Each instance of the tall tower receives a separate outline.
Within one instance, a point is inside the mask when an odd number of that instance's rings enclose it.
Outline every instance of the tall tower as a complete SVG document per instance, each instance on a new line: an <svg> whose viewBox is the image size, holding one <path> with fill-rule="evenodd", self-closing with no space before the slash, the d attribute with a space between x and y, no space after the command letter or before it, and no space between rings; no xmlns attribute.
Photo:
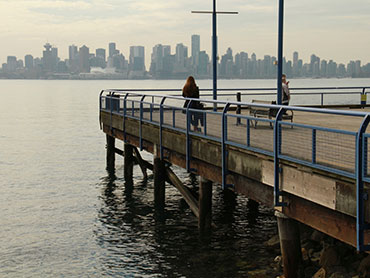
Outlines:
<svg viewBox="0 0 370 278"><path fill-rule="evenodd" d="M192 43L191 42L192 48L191 50L192 54L192 63L194 66L198 65L199 56L200 48L200 36L198 35L192 35L191 39Z"/></svg>
<svg viewBox="0 0 370 278"><path fill-rule="evenodd" d="M52 46L48 43L47 42L44 46L45 50L43 51L43 55L42 60L43 68L44 72L52 72L53 70L53 63L52 50L51 52Z"/></svg>
<svg viewBox="0 0 370 278"><path fill-rule="evenodd" d="M109 57L113 57L116 53L117 55L116 44L117 43L112 42L110 43L109 44Z"/></svg>
<svg viewBox="0 0 370 278"><path fill-rule="evenodd" d="M130 69L136 71L145 71L145 50L144 46L131 46L130 49L130 55L129 59Z"/></svg>

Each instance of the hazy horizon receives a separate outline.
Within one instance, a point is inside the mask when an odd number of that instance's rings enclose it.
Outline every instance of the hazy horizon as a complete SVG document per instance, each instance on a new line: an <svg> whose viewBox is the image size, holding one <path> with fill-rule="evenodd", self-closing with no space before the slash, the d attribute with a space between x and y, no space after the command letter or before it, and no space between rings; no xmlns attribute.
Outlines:
<svg viewBox="0 0 370 278"><path fill-rule="evenodd" d="M158 43L171 45L173 51L176 43L183 43L190 48L191 34L199 34L201 38L201 49L211 53L211 15L190 14L191 10L211 10L213 1L201 2L192 0L175 2L146 0L139 1L97 0L12 0L11 2L0 0L0 15L4 24L0 25L0 38L1 42L0 61L5 62L8 55L13 55L20 59L24 59L24 55L29 54L41 58L44 43L48 41L58 48L59 56L63 59L68 58L68 46L72 44L80 46L86 44L93 52L97 48L108 48L108 42L116 42L118 48L128 58L130 45L145 45L146 64L148 67L153 46ZM347 63L351 60L360 60L364 63L370 62L370 52L368 48L370 41L370 2L363 0L354 0L349 3L343 0L311 1L296 0L291 2L285 1L285 26L284 55L290 59L294 51L298 51L302 60L307 61L312 53L328 60L332 59L339 63ZM219 55L222 55L229 46L236 52L244 51L261 57L266 54L277 56L277 7L278 1L256 0L246 2L241 0L229 1L218 0L218 10L238 11L240 15L219 15L218 20Z"/></svg>

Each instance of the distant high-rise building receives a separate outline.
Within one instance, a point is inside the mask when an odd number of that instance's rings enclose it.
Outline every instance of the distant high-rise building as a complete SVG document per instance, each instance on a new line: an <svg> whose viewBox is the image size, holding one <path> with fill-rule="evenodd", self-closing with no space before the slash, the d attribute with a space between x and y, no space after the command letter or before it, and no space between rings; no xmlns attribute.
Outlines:
<svg viewBox="0 0 370 278"><path fill-rule="evenodd" d="M46 72L53 72L54 68L54 61L52 51L51 52L52 46L48 43L47 42L44 46L45 50L43 52L42 62L43 66L43 71Z"/></svg>
<svg viewBox="0 0 370 278"><path fill-rule="evenodd" d="M163 55L164 57L167 56L171 55L171 46L169 45L163 45Z"/></svg>
<svg viewBox="0 0 370 278"><path fill-rule="evenodd" d="M129 66L131 70L136 71L145 71L145 50L144 46L131 46L130 49Z"/></svg>
<svg viewBox="0 0 370 278"><path fill-rule="evenodd" d="M7 64L6 68L8 72L12 72L16 71L17 65L17 58L14 56L8 56L7 59Z"/></svg>
<svg viewBox="0 0 370 278"><path fill-rule="evenodd" d="M292 72L294 77L301 75L299 74L298 65L299 55L297 51L296 51L294 52L293 53L293 61Z"/></svg>
<svg viewBox="0 0 370 278"><path fill-rule="evenodd" d="M69 60L70 62L74 60L77 60L78 53L78 49L77 46L73 45L69 46Z"/></svg>
<svg viewBox="0 0 370 278"><path fill-rule="evenodd" d="M69 47L69 57L68 64L70 72L74 73L79 72L79 65L78 50L77 46L73 45L72 45L70 46Z"/></svg>
<svg viewBox="0 0 370 278"><path fill-rule="evenodd" d="M298 64L299 55L297 51L293 52L293 65Z"/></svg>
<svg viewBox="0 0 370 278"><path fill-rule="evenodd" d="M102 48L98 48L97 50L96 48L96 55L97 59L98 57L102 59L103 59L104 62L106 62L106 50Z"/></svg>
<svg viewBox="0 0 370 278"><path fill-rule="evenodd" d="M208 55L206 52L207 51L200 51L198 55L199 55L199 61L198 70L198 74L202 76L206 76L208 73L209 56Z"/></svg>
<svg viewBox="0 0 370 278"><path fill-rule="evenodd" d="M195 34L191 36L191 47L192 58L191 56L193 66L197 66L198 64L199 55L200 49L200 36Z"/></svg>
<svg viewBox="0 0 370 278"><path fill-rule="evenodd" d="M26 55L25 58L25 67L28 69L32 69L34 66L34 60L32 55Z"/></svg>
<svg viewBox="0 0 370 278"><path fill-rule="evenodd" d="M110 43L109 44L109 57L113 57L114 55L119 54L116 48L116 43L112 42Z"/></svg>
<svg viewBox="0 0 370 278"><path fill-rule="evenodd" d="M150 71L153 76L156 76L159 72L163 70L163 46L162 44L158 44L153 47L151 57L151 62Z"/></svg>
<svg viewBox="0 0 370 278"><path fill-rule="evenodd" d="M83 46L79 48L79 64L80 72L86 73L90 72L90 68L89 57L90 59L89 49L87 46L83 45Z"/></svg>
<svg viewBox="0 0 370 278"><path fill-rule="evenodd" d="M180 68L182 68L186 67L186 61L188 57L188 48L181 43L180 43L176 45L176 51L175 56L176 66Z"/></svg>

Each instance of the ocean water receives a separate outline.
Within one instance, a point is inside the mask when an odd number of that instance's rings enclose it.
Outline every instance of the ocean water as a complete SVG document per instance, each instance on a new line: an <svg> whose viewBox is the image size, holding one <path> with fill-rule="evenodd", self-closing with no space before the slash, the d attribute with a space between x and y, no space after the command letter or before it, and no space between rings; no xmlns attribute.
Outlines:
<svg viewBox="0 0 370 278"><path fill-rule="evenodd" d="M200 237L197 230L197 221L176 190L167 184L165 214L159 215L153 208L153 187L152 176L145 182L139 168L135 166L133 188L126 187L123 177L122 158L116 156L116 168L114 172L107 172L105 166L105 136L99 128L99 113L98 96L101 89L110 88L181 88L184 81L57 81L35 80L0 80L1 109L0 116L0 277L246 277L247 273L256 269L265 269L269 275L275 274L270 265L277 253L265 247L262 243L276 233L276 224L272 211L261 206L258 214L249 211L246 198L223 192L218 186L214 186L213 205L213 220L217 226L209 237ZM366 86L370 84L370 79L291 80L291 86ZM220 80L219 88L246 87L274 87L275 80ZM196 187L198 181L181 169L175 168L176 173L191 187ZM199 80L200 88L211 88L211 80ZM142 152L143 158L152 161L152 155ZM359 101L353 98L344 101ZM121 142L117 142L117 147L122 147Z"/></svg>

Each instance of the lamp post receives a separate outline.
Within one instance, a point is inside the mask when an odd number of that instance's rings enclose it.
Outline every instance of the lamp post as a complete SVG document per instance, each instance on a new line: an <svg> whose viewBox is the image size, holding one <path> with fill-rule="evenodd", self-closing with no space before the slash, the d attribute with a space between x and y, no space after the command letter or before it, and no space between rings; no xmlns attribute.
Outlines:
<svg viewBox="0 0 370 278"><path fill-rule="evenodd" d="M282 84L283 64L283 33L284 13L284 0L278 0L279 2L279 12L278 33L278 62L277 67L278 65L277 76L277 104L280 105L282 104Z"/></svg>
<svg viewBox="0 0 370 278"><path fill-rule="evenodd" d="M238 14L238 12L218 12L216 8L216 0L213 0L213 11L192 11L192 13L203 14L212 14L212 53L213 73L213 99L217 101L217 47L217 14ZM214 107L215 112L217 109L217 105L215 102Z"/></svg>

